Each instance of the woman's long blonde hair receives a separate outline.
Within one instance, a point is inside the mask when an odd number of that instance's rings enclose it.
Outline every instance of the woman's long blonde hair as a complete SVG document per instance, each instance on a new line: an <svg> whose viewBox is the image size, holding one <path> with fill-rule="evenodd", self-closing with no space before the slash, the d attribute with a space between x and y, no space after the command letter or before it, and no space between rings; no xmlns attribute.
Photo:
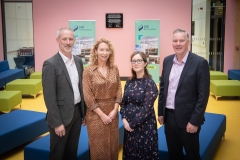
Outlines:
<svg viewBox="0 0 240 160"><path fill-rule="evenodd" d="M98 65L97 55L95 53L96 49L97 50L100 43L106 43L108 45L110 52L109 59L108 57L107 64L105 64L109 67L113 67L114 65L114 61L115 51L113 46L110 41L104 38L99 39L95 44L94 43L92 50L91 48L90 59L91 65Z"/></svg>

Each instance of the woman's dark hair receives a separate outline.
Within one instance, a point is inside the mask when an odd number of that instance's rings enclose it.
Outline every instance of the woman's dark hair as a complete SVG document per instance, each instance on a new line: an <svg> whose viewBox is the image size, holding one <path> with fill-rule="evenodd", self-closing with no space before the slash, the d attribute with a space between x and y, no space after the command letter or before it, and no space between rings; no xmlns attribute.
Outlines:
<svg viewBox="0 0 240 160"><path fill-rule="evenodd" d="M142 52L135 51L131 56L130 58L130 62L134 56L138 54L142 57L143 61L143 62L147 63L147 64L144 68L144 74L143 79L152 78L152 76L153 75L149 74L147 67L148 63L147 60L146 55ZM132 77L131 75L130 80L133 80L137 78L136 72L132 69L131 68Z"/></svg>

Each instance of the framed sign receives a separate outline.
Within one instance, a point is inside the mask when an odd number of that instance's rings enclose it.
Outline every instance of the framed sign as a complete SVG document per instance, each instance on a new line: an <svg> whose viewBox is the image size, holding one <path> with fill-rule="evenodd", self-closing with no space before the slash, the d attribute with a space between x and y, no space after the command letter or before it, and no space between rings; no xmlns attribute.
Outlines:
<svg viewBox="0 0 240 160"><path fill-rule="evenodd" d="M121 13L107 13L106 16L106 28L123 28L123 14Z"/></svg>

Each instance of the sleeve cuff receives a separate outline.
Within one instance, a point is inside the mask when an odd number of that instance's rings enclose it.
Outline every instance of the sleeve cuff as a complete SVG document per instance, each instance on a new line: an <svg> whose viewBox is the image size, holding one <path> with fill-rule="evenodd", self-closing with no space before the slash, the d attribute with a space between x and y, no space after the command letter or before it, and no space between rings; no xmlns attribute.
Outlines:
<svg viewBox="0 0 240 160"><path fill-rule="evenodd" d="M99 106L98 105L96 102L94 105L90 107L90 111L91 111Z"/></svg>
<svg viewBox="0 0 240 160"><path fill-rule="evenodd" d="M122 101L121 98L120 99L116 99L115 102L121 104Z"/></svg>

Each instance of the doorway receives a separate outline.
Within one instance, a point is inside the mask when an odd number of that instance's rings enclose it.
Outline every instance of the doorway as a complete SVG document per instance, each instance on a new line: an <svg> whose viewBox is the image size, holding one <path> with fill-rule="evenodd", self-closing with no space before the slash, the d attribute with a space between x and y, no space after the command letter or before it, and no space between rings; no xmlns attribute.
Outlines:
<svg viewBox="0 0 240 160"><path fill-rule="evenodd" d="M225 23L225 18L226 0L192 0L192 26L191 30L192 40L192 44L191 48L192 52L198 55L203 57L208 60L210 70L223 71L224 59L224 45Z"/></svg>
<svg viewBox="0 0 240 160"><path fill-rule="evenodd" d="M15 1L5 0L3 1L2 2L2 8L3 30L4 53L4 60L8 60L9 66L11 69L18 68L17 63L20 63L20 66L23 69L29 69L34 70L35 63L34 54L33 28L32 11L32 1L26 1L22 2L17 0ZM25 60L20 62L19 59L23 60Z"/></svg>

